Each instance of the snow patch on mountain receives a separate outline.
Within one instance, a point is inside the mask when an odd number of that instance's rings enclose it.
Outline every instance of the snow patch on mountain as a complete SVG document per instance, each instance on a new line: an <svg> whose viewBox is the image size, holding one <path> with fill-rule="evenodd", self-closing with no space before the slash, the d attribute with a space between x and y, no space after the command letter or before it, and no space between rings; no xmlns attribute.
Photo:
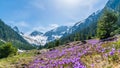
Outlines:
<svg viewBox="0 0 120 68"><path fill-rule="evenodd" d="M53 35L51 36L55 39L59 39L63 36L61 35Z"/></svg>
<svg viewBox="0 0 120 68"><path fill-rule="evenodd" d="M41 46L39 45L43 46L47 43L46 39L47 41L47 37L42 35L33 36L27 35L23 35L23 38L29 42L31 44L39 46Z"/></svg>
<svg viewBox="0 0 120 68"><path fill-rule="evenodd" d="M43 46L47 43L55 40L56 39L60 39L66 32L67 30L68 32L69 28L68 26L62 26L58 27L49 31L48 31L45 33L43 33L39 31L34 31L28 34L22 34L22 31L21 33L17 27L12 28L17 32L19 33L17 34L19 34L29 43L33 45L41 46L39 45Z"/></svg>

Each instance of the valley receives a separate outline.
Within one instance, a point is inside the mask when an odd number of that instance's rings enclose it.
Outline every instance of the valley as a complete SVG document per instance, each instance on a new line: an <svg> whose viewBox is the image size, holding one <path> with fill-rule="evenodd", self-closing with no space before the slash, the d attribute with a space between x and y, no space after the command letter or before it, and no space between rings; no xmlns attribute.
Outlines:
<svg viewBox="0 0 120 68"><path fill-rule="evenodd" d="M84 0L62 0L50 1L52 2L40 1L36 0L33 2L25 1L21 0L19 6L17 5L13 7L15 8L9 9L6 10L13 10L10 12L14 11L13 13L18 9L23 8L22 4L23 5L25 6L21 14L20 15L14 14L12 19L10 16L9 18L10 14L2 12L0 12L4 14L0 14L0 64L0 68L120 68L120 0L106 0L107 4L102 4L105 1L92 1L90 0L90 4L85 2ZM12 0L14 1L8 2L7 1L8 4L1 2L4 7L7 6L10 8L14 5L20 2ZM91 10L92 14L88 14L85 10L83 14L83 12L81 11L85 9ZM95 8L99 8L104 5L105 6L101 9L97 10ZM85 19L82 20L77 18L85 18ZM59 8L63 10L59 10L59 13L57 13ZM9 21L7 20L14 20L14 22ZM25 20L21 22L17 22L21 20ZM22 15L24 16L25 14L25 18L23 17L22 19ZM25 5L21 3L26 3L26 5ZM80 16L76 16L80 14L82 15ZM55 21L58 24L54 24ZM9 15L3 16L6 14L8 14ZM60 5L61 6L56 6L56 5ZM76 13L72 15L72 13ZM93 5L90 7L88 6ZM87 15L86 19L85 17ZM77 12L80 11L79 13ZM73 16L76 15L75 17ZM94 12L93 11L94 8Z"/></svg>

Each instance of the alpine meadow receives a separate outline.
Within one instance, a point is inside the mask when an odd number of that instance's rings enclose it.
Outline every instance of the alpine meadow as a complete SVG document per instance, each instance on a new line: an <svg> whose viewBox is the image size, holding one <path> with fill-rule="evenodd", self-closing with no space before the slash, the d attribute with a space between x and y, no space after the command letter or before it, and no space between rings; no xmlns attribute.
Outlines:
<svg viewBox="0 0 120 68"><path fill-rule="evenodd" d="M120 68L120 0L88 0L90 1L84 0L8 0L0 0L1 11L0 14L0 68Z"/></svg>

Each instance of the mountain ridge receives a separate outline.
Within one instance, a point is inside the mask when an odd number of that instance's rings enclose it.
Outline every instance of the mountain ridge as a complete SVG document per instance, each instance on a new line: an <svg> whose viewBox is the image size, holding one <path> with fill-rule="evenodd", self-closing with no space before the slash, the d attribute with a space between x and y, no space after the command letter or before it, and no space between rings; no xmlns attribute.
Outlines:
<svg viewBox="0 0 120 68"><path fill-rule="evenodd" d="M0 22L0 39L4 40L6 42L10 42L16 47L20 49L33 49L34 47L28 43L25 39L22 39L24 38L20 35L9 26L5 24L1 19Z"/></svg>

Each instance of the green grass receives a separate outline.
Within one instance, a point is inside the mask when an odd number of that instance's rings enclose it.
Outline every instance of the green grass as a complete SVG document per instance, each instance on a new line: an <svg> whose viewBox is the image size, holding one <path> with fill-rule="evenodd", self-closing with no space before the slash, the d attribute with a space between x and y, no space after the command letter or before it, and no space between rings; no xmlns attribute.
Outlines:
<svg viewBox="0 0 120 68"><path fill-rule="evenodd" d="M33 51L24 52L26 53L17 54L16 56L4 58L2 59L0 59L0 68L18 68L16 67L20 68L24 65L27 65L33 60L35 59L33 58L36 54L36 50L31 50Z"/></svg>

